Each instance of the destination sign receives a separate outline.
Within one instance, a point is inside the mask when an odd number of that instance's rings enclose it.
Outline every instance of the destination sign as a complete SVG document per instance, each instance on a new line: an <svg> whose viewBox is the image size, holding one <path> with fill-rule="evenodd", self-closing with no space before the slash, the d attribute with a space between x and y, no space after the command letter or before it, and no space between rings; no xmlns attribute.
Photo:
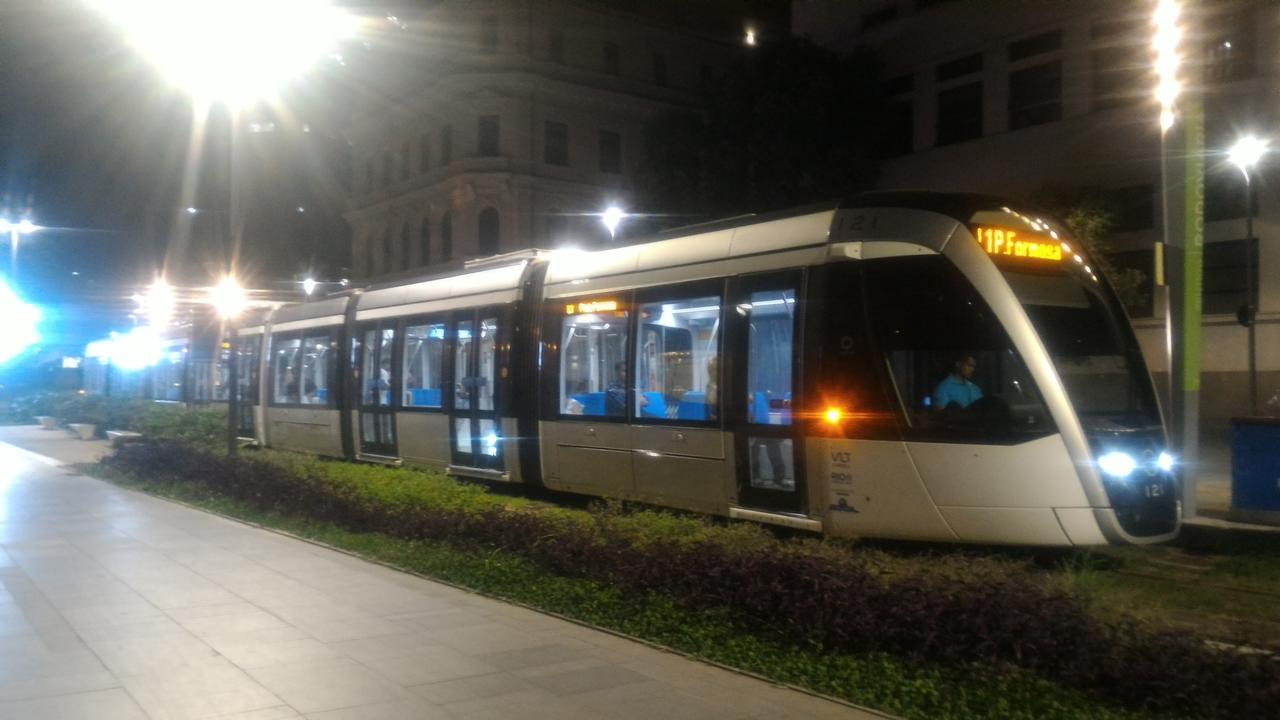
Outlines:
<svg viewBox="0 0 1280 720"><path fill-rule="evenodd" d="M617 300L596 300L573 303L566 303L565 307L567 315L580 314L585 314L607 312L616 312L619 308L619 304Z"/></svg>
<svg viewBox="0 0 1280 720"><path fill-rule="evenodd" d="M1047 236L1006 228L986 226L975 226L974 231L976 240L988 254L994 256L1025 259L1032 261L1059 263L1063 261L1063 249L1060 242Z"/></svg>

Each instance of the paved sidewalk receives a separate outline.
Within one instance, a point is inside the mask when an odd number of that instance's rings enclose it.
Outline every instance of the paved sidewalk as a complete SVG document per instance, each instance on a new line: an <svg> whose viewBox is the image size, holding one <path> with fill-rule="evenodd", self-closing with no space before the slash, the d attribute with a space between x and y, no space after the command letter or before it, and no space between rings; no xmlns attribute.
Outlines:
<svg viewBox="0 0 1280 720"><path fill-rule="evenodd" d="M116 487L42 462L13 446L0 444L0 669L0 720L116 720L219 717L244 719L555 718L872 718L877 716L715 668L612 636L375 565L346 555Z"/></svg>

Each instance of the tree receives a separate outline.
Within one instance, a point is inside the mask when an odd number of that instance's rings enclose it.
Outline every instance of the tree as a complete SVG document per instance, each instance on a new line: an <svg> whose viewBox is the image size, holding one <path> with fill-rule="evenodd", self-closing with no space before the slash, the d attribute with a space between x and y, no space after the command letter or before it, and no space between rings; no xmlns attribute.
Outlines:
<svg viewBox="0 0 1280 720"><path fill-rule="evenodd" d="M744 55L705 91L703 105L695 111L672 112L655 118L646 128L646 156L636 180L636 204L649 212L716 216L765 211L833 198L870 187L874 178L876 139L881 106L875 65L867 55L840 56L803 39L790 39L743 50Z"/></svg>
<svg viewBox="0 0 1280 720"><path fill-rule="evenodd" d="M1082 246L1115 291L1122 304L1131 312L1149 306L1149 298L1145 289L1149 276L1139 269L1118 267L1109 255L1116 251L1108 239L1116 214L1114 204L1102 191L1095 189L1058 189L1046 188L1041 191L1038 202L1061 218L1076 240Z"/></svg>

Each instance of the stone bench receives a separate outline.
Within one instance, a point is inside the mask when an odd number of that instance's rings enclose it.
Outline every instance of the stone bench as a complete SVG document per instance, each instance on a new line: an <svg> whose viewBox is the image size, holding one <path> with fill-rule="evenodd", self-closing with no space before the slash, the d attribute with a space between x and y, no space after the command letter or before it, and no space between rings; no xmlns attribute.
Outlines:
<svg viewBox="0 0 1280 720"><path fill-rule="evenodd" d="M68 427L71 431L79 436L83 440L93 440L96 434L96 425L89 423L69 423Z"/></svg>
<svg viewBox="0 0 1280 720"><path fill-rule="evenodd" d="M118 446L124 443L140 439L142 435L141 433L132 431L112 430L106 433L109 441L112 446Z"/></svg>

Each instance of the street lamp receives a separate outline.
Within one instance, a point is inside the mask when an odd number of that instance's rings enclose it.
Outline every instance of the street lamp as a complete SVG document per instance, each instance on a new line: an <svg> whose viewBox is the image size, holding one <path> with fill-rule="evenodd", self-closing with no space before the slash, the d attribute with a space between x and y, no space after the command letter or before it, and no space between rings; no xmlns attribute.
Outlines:
<svg viewBox="0 0 1280 720"><path fill-rule="evenodd" d="M150 59L169 81L185 90L201 103L224 102L234 107L271 96L280 86L305 72L316 60L329 54L336 42L351 35L355 25L354 18L323 0L95 0L90 2L119 25L132 45Z"/></svg>
<svg viewBox="0 0 1280 720"><path fill-rule="evenodd" d="M609 206L606 210L601 213L601 221L610 233L611 238L616 237L616 231L621 221L627 217L627 213L617 206Z"/></svg>
<svg viewBox="0 0 1280 720"><path fill-rule="evenodd" d="M0 218L0 234L7 232L10 236L11 248L11 257L10 278L11 282L16 282L18 253L21 236L35 232L40 228L27 218L22 219L15 223L5 218Z"/></svg>
<svg viewBox="0 0 1280 720"><path fill-rule="evenodd" d="M1257 191L1249 170L1255 167L1267 150L1267 142L1254 136L1244 136L1233 145L1228 154L1229 161L1240 169L1245 181L1246 221L1246 300L1239 313L1239 321L1247 327L1249 409L1252 416L1257 416L1257 388L1255 307L1255 241L1253 227L1253 216L1255 211Z"/></svg>

